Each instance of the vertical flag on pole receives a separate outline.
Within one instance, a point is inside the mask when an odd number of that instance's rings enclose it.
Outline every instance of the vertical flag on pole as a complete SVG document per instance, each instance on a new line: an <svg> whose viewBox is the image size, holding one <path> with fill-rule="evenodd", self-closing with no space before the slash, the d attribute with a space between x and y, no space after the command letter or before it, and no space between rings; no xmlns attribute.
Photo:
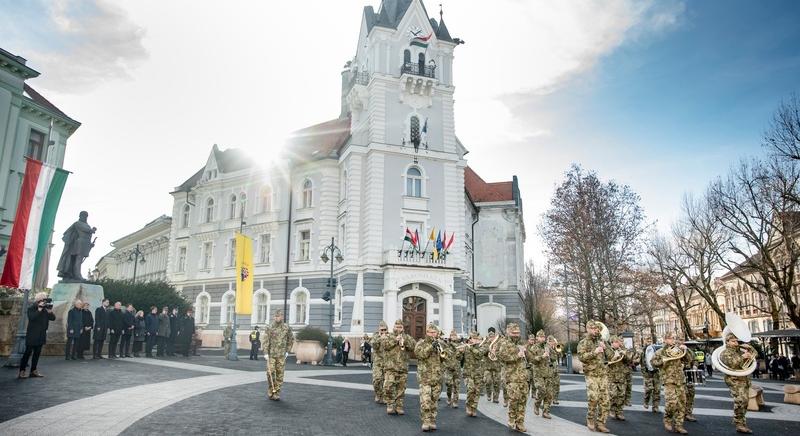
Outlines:
<svg viewBox="0 0 800 436"><path fill-rule="evenodd" d="M253 278L253 257L252 240L241 233L237 233L235 237L236 243L236 314L251 314L252 310Z"/></svg>
<svg viewBox="0 0 800 436"><path fill-rule="evenodd" d="M4 286L23 289L31 289L35 275L40 267L47 268L47 265L40 264L52 233L55 217L68 174L65 170L48 165L36 160L28 159L17 208L6 260L0 284Z"/></svg>

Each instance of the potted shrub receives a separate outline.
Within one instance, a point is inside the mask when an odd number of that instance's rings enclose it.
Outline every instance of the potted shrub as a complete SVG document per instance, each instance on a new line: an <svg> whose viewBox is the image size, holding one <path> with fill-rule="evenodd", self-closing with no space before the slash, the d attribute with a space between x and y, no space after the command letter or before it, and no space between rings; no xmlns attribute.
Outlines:
<svg viewBox="0 0 800 436"><path fill-rule="evenodd" d="M308 326L298 332L296 337L297 341L296 351L295 349L297 363L310 363L315 365L322 360L325 352L325 346L327 343L327 334L319 328Z"/></svg>

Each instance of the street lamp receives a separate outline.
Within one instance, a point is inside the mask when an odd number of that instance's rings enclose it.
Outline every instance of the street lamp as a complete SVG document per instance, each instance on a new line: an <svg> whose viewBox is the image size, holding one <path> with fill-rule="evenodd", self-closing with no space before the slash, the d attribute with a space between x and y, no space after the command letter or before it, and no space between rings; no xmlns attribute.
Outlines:
<svg viewBox="0 0 800 436"><path fill-rule="evenodd" d="M326 264L330 259L330 277L328 283L328 287L322 299L329 302L329 320L328 339L326 353L323 363L326 366L333 366L332 350L333 340L332 335L333 313L333 296L331 290L335 288L333 273L334 265L333 258L340 263L344 260L340 250L335 244L334 237L331 237L331 241L330 245L325 247L321 256L321 260Z"/></svg>
<svg viewBox="0 0 800 436"><path fill-rule="evenodd" d="M137 266L139 262L144 263L146 261L143 253L140 249L139 244L137 244L134 249L129 255L128 260L133 261L134 265L133 276L132 281L134 284L136 280L137 270Z"/></svg>

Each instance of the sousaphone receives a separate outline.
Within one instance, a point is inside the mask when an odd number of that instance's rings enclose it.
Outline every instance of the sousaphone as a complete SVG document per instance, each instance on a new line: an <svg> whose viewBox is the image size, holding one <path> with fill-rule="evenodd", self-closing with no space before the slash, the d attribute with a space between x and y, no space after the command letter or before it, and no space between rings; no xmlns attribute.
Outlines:
<svg viewBox="0 0 800 436"><path fill-rule="evenodd" d="M752 339L752 335L746 322L736 314L732 312L728 312L725 317L727 326L722 331L723 345L714 350L711 357L712 364L714 368L728 375L744 377L748 376L755 371L757 364L756 358L757 352L752 346L748 344ZM726 346L725 337L729 334L734 334L739 341L745 343L739 345L740 350L749 352L751 355L750 359L746 360L743 369L735 369L727 367L721 360L721 353L725 350Z"/></svg>

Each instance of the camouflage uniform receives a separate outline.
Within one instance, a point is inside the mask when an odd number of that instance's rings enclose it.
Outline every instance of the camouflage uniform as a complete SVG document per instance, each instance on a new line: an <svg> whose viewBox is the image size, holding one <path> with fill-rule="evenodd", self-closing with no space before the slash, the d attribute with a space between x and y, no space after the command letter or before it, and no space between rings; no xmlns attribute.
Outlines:
<svg viewBox="0 0 800 436"><path fill-rule="evenodd" d="M224 328L223 333L222 343L223 345L224 355L226 359L230 352L231 344L230 338L232 333L232 329L231 325L228 325Z"/></svg>
<svg viewBox="0 0 800 436"><path fill-rule="evenodd" d="M464 360L464 377L467 391L466 404L466 413L470 416L476 416L476 412L479 398L481 393L484 375L484 362L486 350L476 345L469 345L463 348ZM480 337L477 332L473 331L470 335L470 339L479 339Z"/></svg>
<svg viewBox="0 0 800 436"><path fill-rule="evenodd" d="M652 404L652 411L657 414L660 401L661 381L659 369L654 367L652 372L648 370L646 363L646 355L643 351L640 356L640 366L642 374L644 388L643 401L643 405L646 409Z"/></svg>
<svg viewBox="0 0 800 436"><path fill-rule="evenodd" d="M384 404L385 402L383 395L384 372L383 357L383 353L380 348L380 342L379 340L381 336L380 329L387 329L387 336L388 334L388 327L384 320L379 322L379 331L374 333L370 342L372 346L372 382L375 394L374 402Z"/></svg>
<svg viewBox="0 0 800 436"><path fill-rule="evenodd" d="M413 337L405 333L396 334L393 332L386 336L379 338L380 348L383 354L384 376L383 392L387 407L387 414L404 414L404 398L408 376L408 352L412 350L415 345L415 341ZM402 327L403 325L401 320L395 321L395 327ZM399 345L402 340L403 346Z"/></svg>
<svg viewBox="0 0 800 436"><path fill-rule="evenodd" d="M728 386L734 402L734 416L733 420L738 432L747 433L751 433L746 424L746 415L749 398L749 391L751 384L749 376L732 376L726 374L724 378L725 382ZM720 361L728 367L734 370L740 370L744 368L745 360L738 345L732 346L726 344L725 348L720 355ZM726 343L731 337L735 338L735 336L729 334L726 338Z"/></svg>
<svg viewBox="0 0 800 436"><path fill-rule="evenodd" d="M686 431L683 427L686 397L685 388L685 375L683 370L684 366L691 358L690 354L687 350L683 358L674 360L664 361L667 352L671 347L665 344L662 348L657 351L651 362L652 366L660 369L665 390L665 409L663 421L665 428L669 431L676 431L680 433L685 433ZM672 337L672 333L666 333L665 339Z"/></svg>
<svg viewBox="0 0 800 436"><path fill-rule="evenodd" d="M450 341L445 343L447 359L444 363L445 369L445 382L447 390L448 404L454 408L458 407L459 395L459 388L461 381L461 362L465 347L458 348L461 344L458 343L457 336L454 330L450 335Z"/></svg>
<svg viewBox="0 0 800 436"><path fill-rule="evenodd" d="M560 353L555 347L551 347L551 354L553 354L555 360L552 369L553 377L550 378L551 386L552 404L558 404L558 397L560 390L560 372L558 362L563 356L563 349ZM552 336L547 337L547 342L549 343L552 341L555 345L556 339Z"/></svg>
<svg viewBox="0 0 800 436"><path fill-rule="evenodd" d="M418 364L417 369L417 375L419 387L420 407L420 414L422 422L422 430L427 431L430 429L436 430L436 422L438 402L442 388L441 382L444 368L444 364L438 351L434 345L438 342L439 346L444 346L442 341L432 338L426 334L425 338L418 341L414 347L414 353L417 359ZM434 324L430 323L427 327L427 332L438 332L438 327Z"/></svg>
<svg viewBox="0 0 800 436"><path fill-rule="evenodd" d="M609 409L608 378L606 363L614 356L610 346L606 346L599 336L588 335L577 345L577 356L582 363L586 381L588 402L587 421L587 427L593 430L597 429L603 432L609 432L605 425ZM605 347L603 353L594 352L602 343ZM598 324L590 320L587 324L587 329Z"/></svg>
<svg viewBox="0 0 800 436"><path fill-rule="evenodd" d="M685 387L686 399L684 411L684 420L694 422L697 420L693 415L693 411L695 396L695 387L693 383L686 382ZM687 350L687 354L690 354L692 357L688 363L686 363L684 369L689 370L696 369L696 362L694 358L694 355L691 350ZM685 382L686 380L685 376L684 378Z"/></svg>
<svg viewBox="0 0 800 436"><path fill-rule="evenodd" d="M527 345L528 350L531 354L532 358L530 361L533 387L531 391L534 399L533 404L534 414L538 415L540 408L549 412L550 405L552 400L551 393L547 387L550 383L549 379L552 375L551 360L551 356L545 357L546 351L549 351L545 342L545 335L543 330L539 330L536 335L536 343Z"/></svg>
<svg viewBox="0 0 800 436"><path fill-rule="evenodd" d="M486 395L488 400L497 403L499 402L500 393L502 384L502 364L499 360L493 361L486 359L485 361L486 369L485 373ZM486 350L488 351L488 346L497 335L494 333L489 333L485 343Z"/></svg>
<svg viewBox="0 0 800 436"><path fill-rule="evenodd" d="M268 380L271 378L272 384L269 394L269 398L278 401L284 377L285 361L287 353L291 350L294 338L291 329L282 321L274 320L272 324L265 330L264 341L262 345L263 350L268 363L267 369L270 373ZM282 316L282 311L277 311L275 317Z"/></svg>
<svg viewBox="0 0 800 436"><path fill-rule="evenodd" d="M535 399L537 395L537 389L539 386L536 382L536 372L537 364L535 361L537 353L541 354L543 351L542 347L536 341L536 337L529 337L527 343L527 347L530 352L534 354L534 361L529 362L529 379L530 395L531 399ZM536 409L536 404L534 401L534 411L538 416L538 409Z"/></svg>
<svg viewBox="0 0 800 436"><path fill-rule="evenodd" d="M623 414L623 410L625 399L626 381L626 373L629 372L629 358L630 354L624 348L621 344L621 339L615 336L611 338L612 350L616 353L620 353L622 358L619 362L608 365L609 383L610 409L610 416L619 420L625 420ZM618 344L619 348L615 349L613 347L614 342Z"/></svg>
<svg viewBox="0 0 800 436"><path fill-rule="evenodd" d="M626 349L627 363L625 367L625 379L626 383L624 399L624 406L631 406L632 384L632 369L631 365L638 360L635 349Z"/></svg>
<svg viewBox="0 0 800 436"><path fill-rule="evenodd" d="M540 368L542 372L538 377L542 382L541 388L537 390L537 397L534 403L535 408L542 408L542 417L550 419L550 409L553 402L553 397L555 388L554 384L555 375L557 371L558 359L558 354L554 347L550 346L546 341L541 355L542 363ZM535 355L533 361L536 361Z"/></svg>
<svg viewBox="0 0 800 436"><path fill-rule="evenodd" d="M508 336L500 340L497 350L497 357L504 362L507 393L509 397L508 414L508 426L513 429L522 432L526 431L524 424L525 416L525 410L529 388L528 382L529 372L526 365L533 357L522 342L519 336L514 337L510 334L519 332L519 325L511 322L507 327ZM521 348L525 357L520 357Z"/></svg>

